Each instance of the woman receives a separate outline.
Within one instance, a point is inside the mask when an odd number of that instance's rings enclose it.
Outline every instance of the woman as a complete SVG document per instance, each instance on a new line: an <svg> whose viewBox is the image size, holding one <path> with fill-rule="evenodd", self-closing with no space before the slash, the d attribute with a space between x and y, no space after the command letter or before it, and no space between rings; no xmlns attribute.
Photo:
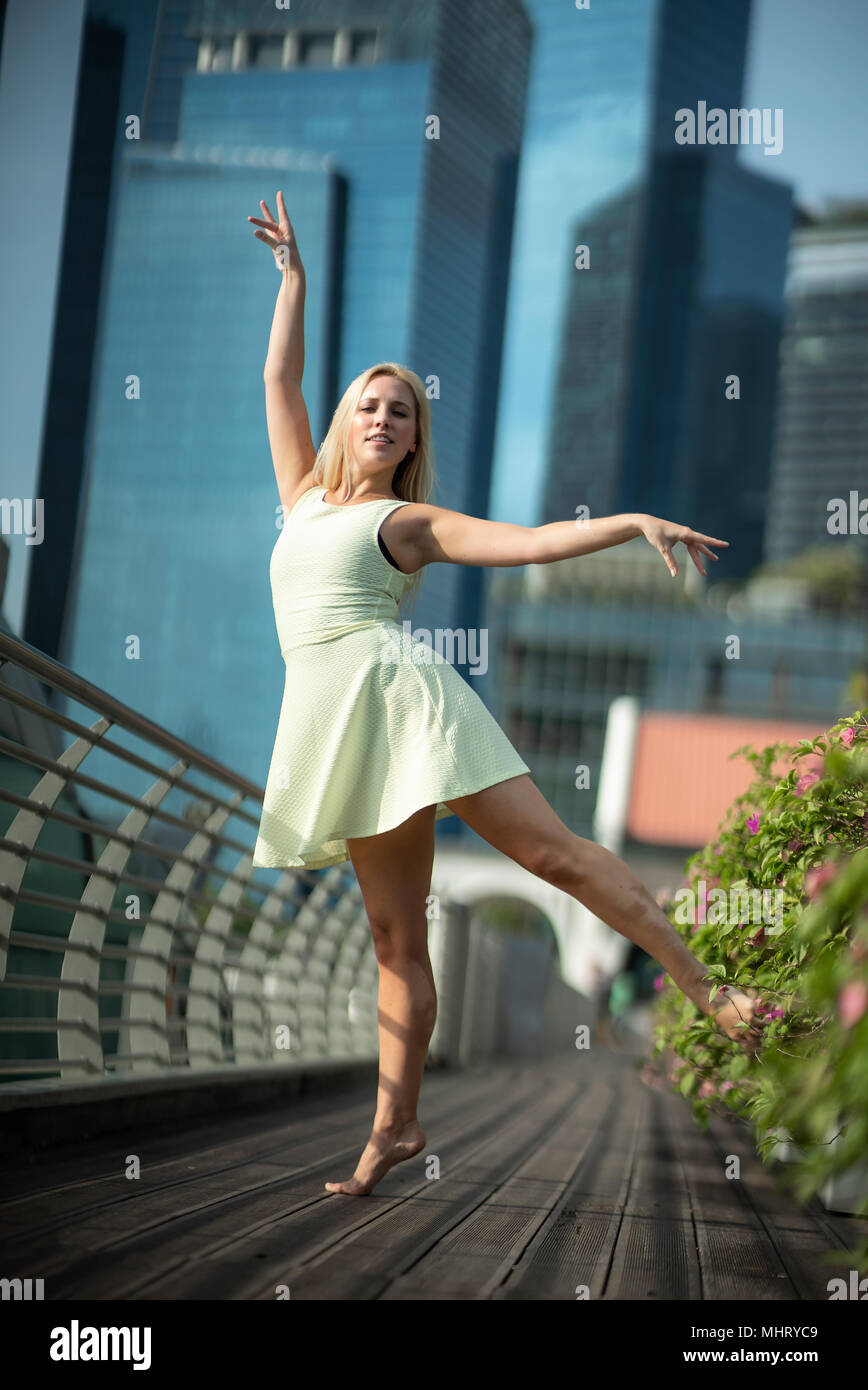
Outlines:
<svg viewBox="0 0 868 1390"><path fill-rule="evenodd" d="M500 566L546 563L621 543L643 533L676 575L672 546L682 540L701 574L700 553L718 559L708 546L729 544L659 518L637 514L531 528L482 520L426 503L432 486L429 404L419 376L393 363L381 363L360 375L344 393L319 452L315 450L302 394L305 275L282 195L277 193L278 221L263 201L255 235L272 248L281 276L264 373L268 432L285 523L270 560L278 639L286 664L286 683L253 864L317 868L351 859L363 895L379 966L380 1077L373 1131L351 1179L324 1184L331 1193L367 1195L391 1166L420 1152L427 1141L417 1119L417 1100L437 1006L427 942L426 906L433 865L435 819L454 813L491 845L577 900L655 959L693 1003L750 1053L756 1049L763 1025L753 997L730 988L709 999L711 980L632 871L608 850L570 832L532 782L529 770L474 691L450 665L405 636L395 618L400 600L430 563Z"/></svg>

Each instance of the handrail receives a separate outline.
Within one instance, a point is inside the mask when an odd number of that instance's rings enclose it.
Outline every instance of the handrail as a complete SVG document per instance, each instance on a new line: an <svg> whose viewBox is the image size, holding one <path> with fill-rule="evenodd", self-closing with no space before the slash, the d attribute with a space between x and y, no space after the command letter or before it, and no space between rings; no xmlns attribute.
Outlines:
<svg viewBox="0 0 868 1390"><path fill-rule="evenodd" d="M0 629L0 1010L0 1090L15 1089L17 1078L75 1080L234 1064L290 1063L316 1056L377 1056L376 961L360 889L349 863L322 870L273 870L253 868L251 843L259 824L264 790L36 649ZM112 778L87 776L83 768L96 749L115 759ZM119 819L93 814L82 802L86 794L112 799L122 808ZM152 780L144 795L133 795L122 783L123 766L147 773ZM143 757L106 735L114 728L146 742L151 756ZM57 706L67 699L93 712L93 722L84 725ZM40 748L21 732L40 720ZM189 773L204 774L215 786L202 788ZM179 793L189 799L180 814L171 804Z"/></svg>

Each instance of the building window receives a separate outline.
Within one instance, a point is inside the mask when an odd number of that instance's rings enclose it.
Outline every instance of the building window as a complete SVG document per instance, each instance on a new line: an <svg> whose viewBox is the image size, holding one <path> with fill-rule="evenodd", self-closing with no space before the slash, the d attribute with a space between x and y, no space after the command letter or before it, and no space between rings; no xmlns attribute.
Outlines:
<svg viewBox="0 0 868 1390"><path fill-rule="evenodd" d="M521 680L523 664L523 647L517 645L510 645L507 649L507 661L508 679L511 684L517 683Z"/></svg>
<svg viewBox="0 0 868 1390"><path fill-rule="evenodd" d="M705 706L713 708L720 704L723 694L724 674L723 659L718 657L707 659L705 674Z"/></svg>
<svg viewBox="0 0 868 1390"><path fill-rule="evenodd" d="M375 30L358 30L351 35L350 54L350 61L355 64L371 64L375 61L377 37Z"/></svg>
<svg viewBox="0 0 868 1390"><path fill-rule="evenodd" d="M214 41L211 52L210 71L229 71L232 67L234 41L232 37Z"/></svg>
<svg viewBox="0 0 868 1390"><path fill-rule="evenodd" d="M281 69L283 65L283 54L284 40L282 36L275 36L251 36L248 52L248 60L249 66L262 69Z"/></svg>
<svg viewBox="0 0 868 1390"><path fill-rule="evenodd" d="M335 42L335 32L324 33L310 33L301 35L299 50L299 58L301 65L313 67L325 67L332 66Z"/></svg>

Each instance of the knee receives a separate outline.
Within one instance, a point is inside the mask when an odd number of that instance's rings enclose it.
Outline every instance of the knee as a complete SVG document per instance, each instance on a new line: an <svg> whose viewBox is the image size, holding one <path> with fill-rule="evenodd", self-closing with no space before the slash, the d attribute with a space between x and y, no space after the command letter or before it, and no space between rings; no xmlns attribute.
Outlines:
<svg viewBox="0 0 868 1390"><path fill-rule="evenodd" d="M582 860L582 842L579 836L572 835L567 839L555 842L543 842L529 847L521 862L533 874L556 887L568 892L573 892L579 882Z"/></svg>
<svg viewBox="0 0 868 1390"><path fill-rule="evenodd" d="M423 966L428 959L427 920L423 915L420 919L411 918L406 914L372 914L368 913L370 929L378 962L395 967L403 963L409 967L414 961Z"/></svg>

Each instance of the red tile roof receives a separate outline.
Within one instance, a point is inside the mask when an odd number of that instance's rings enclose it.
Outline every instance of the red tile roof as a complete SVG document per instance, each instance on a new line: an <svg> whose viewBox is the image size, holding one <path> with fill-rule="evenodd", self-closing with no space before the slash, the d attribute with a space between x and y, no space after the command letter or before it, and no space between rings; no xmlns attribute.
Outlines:
<svg viewBox="0 0 868 1390"><path fill-rule="evenodd" d="M729 753L746 743L758 751L781 740L794 745L799 739L813 739L825 731L822 724L662 712L647 712L639 716L630 799L625 830L630 837L652 844L699 848L713 838L728 807L755 780L755 769L742 755L728 762ZM823 754L805 756L797 764L800 774L821 767ZM773 769L782 776L794 765L786 756L777 760Z"/></svg>

